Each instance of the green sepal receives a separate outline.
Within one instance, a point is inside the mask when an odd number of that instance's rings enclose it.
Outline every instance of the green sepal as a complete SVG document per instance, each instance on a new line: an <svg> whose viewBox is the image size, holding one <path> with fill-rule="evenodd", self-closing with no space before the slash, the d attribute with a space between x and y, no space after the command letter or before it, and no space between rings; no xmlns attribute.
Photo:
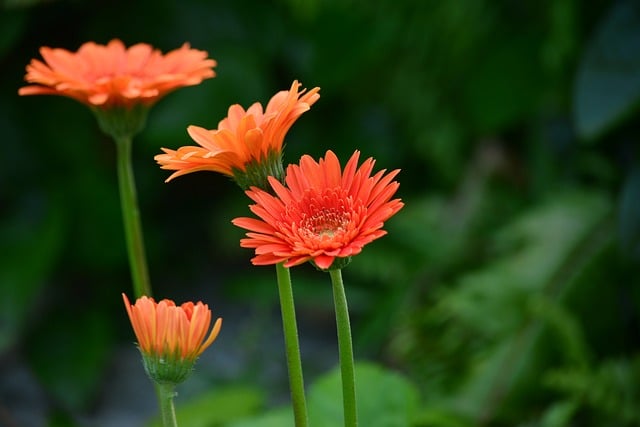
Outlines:
<svg viewBox="0 0 640 427"><path fill-rule="evenodd" d="M332 263L329 267L325 269L318 267L314 261L312 260L309 262L318 270L324 272L328 272L334 270L342 269L348 265L351 261L352 256L347 256L349 257L336 257Z"/></svg>
<svg viewBox="0 0 640 427"><path fill-rule="evenodd" d="M236 168L232 168L233 177L234 181L245 191L253 187L257 187L269 193L274 193L268 181L268 177L272 176L281 182L284 182L284 169L282 159L282 153L271 149L264 157L259 160L254 160L246 164L244 171Z"/></svg>
<svg viewBox="0 0 640 427"><path fill-rule="evenodd" d="M149 107L139 103L130 107L118 106L110 107L105 109L96 107L92 108L99 125L102 131L111 136L116 140L124 137L131 138L145 128Z"/></svg>
<svg viewBox="0 0 640 427"><path fill-rule="evenodd" d="M176 385L185 381L193 370L196 358L182 358L178 355L173 355L168 352L161 354L148 354L141 352L145 371L151 380L158 384Z"/></svg>

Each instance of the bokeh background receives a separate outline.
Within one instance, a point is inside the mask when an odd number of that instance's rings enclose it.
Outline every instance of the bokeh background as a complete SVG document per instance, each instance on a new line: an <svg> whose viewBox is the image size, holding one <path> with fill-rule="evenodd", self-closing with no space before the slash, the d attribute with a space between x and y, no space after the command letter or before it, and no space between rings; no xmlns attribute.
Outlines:
<svg viewBox="0 0 640 427"><path fill-rule="evenodd" d="M84 105L59 97L18 97L26 65L42 45L76 50L85 41L147 42L166 52L187 42L218 60L217 77L167 96L151 110L146 130L135 139L134 162L154 294L177 300L203 300L225 319L219 340L204 354L195 374L178 390L179 418L184 426L282 426L288 395L274 269L250 266L251 251L238 247L243 232L229 222L247 214L248 200L229 179L214 173L195 173L165 184L167 174L152 161L161 148L193 144L185 131L189 123L213 129L231 104L263 103L297 79L306 87L321 86L321 99L293 126L286 140L285 163L296 162L305 152L317 158L331 148L344 162L356 148L377 159L378 169L401 169L399 195L407 206L386 224L390 234L370 245L344 270L357 359L368 362L361 394L364 427L381 426L631 426L640 424L639 292L640 174L638 159L638 102L640 98L640 6L637 1L387 0L166 1L70 1L4 0L0 13L0 133L3 161L0 170L0 425L8 427L53 426L138 426L154 420L155 404L151 383L144 376L120 294L132 294L118 202L114 147ZM340 405L336 380L337 349L329 278L307 265L292 270L307 385L317 414ZM316 420L318 427L338 425Z"/></svg>

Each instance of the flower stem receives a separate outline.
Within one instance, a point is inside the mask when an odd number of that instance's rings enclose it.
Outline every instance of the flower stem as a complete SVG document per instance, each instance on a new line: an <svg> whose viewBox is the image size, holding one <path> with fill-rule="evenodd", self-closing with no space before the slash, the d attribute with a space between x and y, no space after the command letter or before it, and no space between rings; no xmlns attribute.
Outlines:
<svg viewBox="0 0 640 427"><path fill-rule="evenodd" d="M276 267L277 278L282 317L288 370L295 424L296 427L306 427L308 424L308 420L303 377L295 311L292 287L289 269L285 267L281 262Z"/></svg>
<svg viewBox="0 0 640 427"><path fill-rule="evenodd" d="M344 415L344 423L345 427L353 427L357 426L357 414L354 361L352 341L348 307L341 271L341 269L331 269L329 273L332 281L337 330L339 349L339 357L341 372Z"/></svg>
<svg viewBox="0 0 640 427"><path fill-rule="evenodd" d="M175 386L172 384L157 384L157 390L163 427L177 427L177 421L175 413L174 400L175 394Z"/></svg>
<svg viewBox="0 0 640 427"><path fill-rule="evenodd" d="M135 182L131 161L131 155L132 137L116 137L117 153L117 164L120 199L124 225L127 248L133 283L134 292L137 299L143 295L152 296L148 273L139 211L137 201Z"/></svg>

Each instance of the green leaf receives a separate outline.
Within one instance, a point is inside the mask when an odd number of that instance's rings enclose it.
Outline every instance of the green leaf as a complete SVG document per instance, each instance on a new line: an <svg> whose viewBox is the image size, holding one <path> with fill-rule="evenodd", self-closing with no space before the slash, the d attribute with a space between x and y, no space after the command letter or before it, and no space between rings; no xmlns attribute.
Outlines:
<svg viewBox="0 0 640 427"><path fill-rule="evenodd" d="M541 418L540 427L563 427L571 425L571 420L575 413L579 405L573 400L566 400L556 403L546 410Z"/></svg>
<svg viewBox="0 0 640 427"><path fill-rule="evenodd" d="M637 357L629 359L612 359L601 362L596 369L588 371L570 366L549 372L543 380L550 388L566 393L573 400L591 409L593 414L609 421L611 425L638 425L640 421L640 412L637 407L639 393L638 380L640 376L640 359Z"/></svg>
<svg viewBox="0 0 640 427"><path fill-rule="evenodd" d="M415 387L405 378L399 374L371 363L357 363L356 368L356 385L358 412L358 421L360 425L371 427L407 427L414 415L418 404L418 393ZM316 381L309 390L309 403L310 425L315 426L337 426L343 423L342 391L340 370L336 368Z"/></svg>
<svg viewBox="0 0 640 427"><path fill-rule="evenodd" d="M557 195L547 203L529 211L496 234L496 250L499 254L496 261L462 277L455 289L445 295L437 309L440 318L454 320L453 324L442 332L443 339L457 343L459 351L473 351L473 356L469 358L465 382L449 403L452 410L476 420L490 421L498 410L509 410L507 401L516 398L520 394L534 393L536 387L535 376L538 369L542 320L534 315L531 304L543 296L554 299L564 294L577 276L594 257L597 248L610 243L610 232L603 238L600 233L601 227L611 212L611 205L604 196L593 193L571 193ZM570 327L563 332L571 333Z"/></svg>
<svg viewBox="0 0 640 427"><path fill-rule="evenodd" d="M574 97L574 118L577 130L580 136L588 140L593 140L626 117L637 108L640 97L640 3L632 0L615 2L610 12L601 23L587 49L577 73Z"/></svg>
<svg viewBox="0 0 640 427"><path fill-rule="evenodd" d="M496 233L494 243L497 260L460 278L458 288L441 299L438 309L461 320L470 327L492 337L518 329L522 320L522 311L530 295L544 290L553 280L558 271L562 269L569 255L585 236L610 210L610 205L603 196L576 193L557 196L544 205L530 211ZM500 318L486 315L494 312L502 313Z"/></svg>
<svg viewBox="0 0 640 427"><path fill-rule="evenodd" d="M417 412L418 402L418 392L415 386L403 376L377 365L371 363L361 362L356 364L356 384L359 425L370 427L406 427L410 425ZM309 389L307 396L310 426L318 427L343 425L342 392L340 372L338 367L314 381ZM228 427L284 427L293 426L293 420L291 406L282 407L261 416L234 423Z"/></svg>

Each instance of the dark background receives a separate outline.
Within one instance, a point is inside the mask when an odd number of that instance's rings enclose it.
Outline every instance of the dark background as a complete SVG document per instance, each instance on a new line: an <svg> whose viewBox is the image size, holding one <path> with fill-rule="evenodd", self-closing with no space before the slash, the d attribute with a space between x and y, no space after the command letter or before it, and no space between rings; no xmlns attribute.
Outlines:
<svg viewBox="0 0 640 427"><path fill-rule="evenodd" d="M229 179L215 173L194 173L164 184L167 175L152 159L162 148L194 144L185 131L188 124L214 128L232 103L263 102L298 78L306 88L321 87L321 99L297 121L286 138L285 163L296 162L305 152L317 158L331 148L344 161L357 149L377 159L376 169L401 169L399 195L407 205L385 226L390 234L371 244L343 271L352 315L356 357L397 373L414 393L401 421L378 425L447 426L628 426L640 424L639 294L640 180L637 122L640 93L640 7L636 1L514 0L414 1L298 0L260 1L5 1L0 11L0 130L3 158L0 175L0 426L136 425L154 413L153 392L141 369L120 293L132 295L118 200L114 146L85 106L63 97L18 97L26 65L42 45L76 50L83 42L120 38L127 46L142 41L167 52L187 42L218 60L217 77L168 95L152 109L146 129L134 140L134 164L154 295L178 300L203 300L225 321L219 339L203 356L197 372L182 389L178 403L237 396L219 409L227 418L213 421L210 404L192 405L184 425L226 425L288 402L274 268L250 266L251 251L238 247L243 232L229 222L248 213L248 200ZM329 278L307 265L292 270L307 385L336 365L337 354Z"/></svg>

